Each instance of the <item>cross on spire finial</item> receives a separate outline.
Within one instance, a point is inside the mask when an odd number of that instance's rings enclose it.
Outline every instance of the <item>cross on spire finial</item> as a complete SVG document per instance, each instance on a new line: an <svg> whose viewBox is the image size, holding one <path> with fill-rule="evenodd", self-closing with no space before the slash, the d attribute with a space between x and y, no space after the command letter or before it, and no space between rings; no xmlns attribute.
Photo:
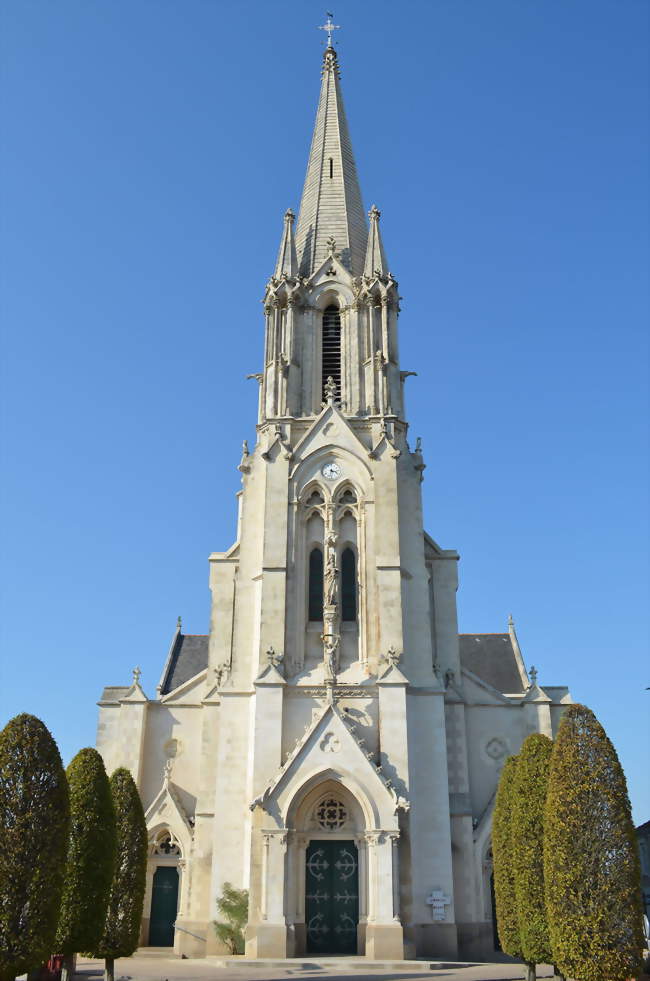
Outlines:
<svg viewBox="0 0 650 981"><path fill-rule="evenodd" d="M328 20L324 25L319 25L317 29L327 31L327 37L328 47L332 47L332 30L340 29L340 25L337 25L332 22L332 19L334 15L330 12L326 12Z"/></svg>

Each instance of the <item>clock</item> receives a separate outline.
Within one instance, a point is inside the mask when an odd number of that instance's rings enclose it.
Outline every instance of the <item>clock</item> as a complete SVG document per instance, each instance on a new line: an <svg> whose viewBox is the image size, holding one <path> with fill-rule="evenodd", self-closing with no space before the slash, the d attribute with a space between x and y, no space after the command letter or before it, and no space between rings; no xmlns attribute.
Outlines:
<svg viewBox="0 0 650 981"><path fill-rule="evenodd" d="M324 477L329 480L335 480L341 476L341 467L335 462L330 462L323 465L321 472Z"/></svg>

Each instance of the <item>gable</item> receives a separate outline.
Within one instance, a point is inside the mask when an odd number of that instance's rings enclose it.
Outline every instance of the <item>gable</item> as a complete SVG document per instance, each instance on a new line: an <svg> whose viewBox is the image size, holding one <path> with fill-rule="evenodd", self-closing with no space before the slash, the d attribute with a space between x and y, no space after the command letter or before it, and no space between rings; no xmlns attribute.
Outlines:
<svg viewBox="0 0 650 981"><path fill-rule="evenodd" d="M293 458L297 466L319 450L327 449L335 455L337 451L347 451L356 457L363 460L365 468L369 470L365 459L368 455L369 450L361 441L352 429L348 422L335 406L330 405L325 408L294 448Z"/></svg>
<svg viewBox="0 0 650 981"><path fill-rule="evenodd" d="M397 808L408 809L408 802L398 797L391 785L361 746L354 735L349 724L335 704L328 704L320 715L314 721L282 766L267 785L262 794L250 804L252 811L258 806L283 826L290 807L306 787L312 787L326 778L340 781L359 799L365 801L365 810L372 812L372 820L379 826L397 826Z"/></svg>

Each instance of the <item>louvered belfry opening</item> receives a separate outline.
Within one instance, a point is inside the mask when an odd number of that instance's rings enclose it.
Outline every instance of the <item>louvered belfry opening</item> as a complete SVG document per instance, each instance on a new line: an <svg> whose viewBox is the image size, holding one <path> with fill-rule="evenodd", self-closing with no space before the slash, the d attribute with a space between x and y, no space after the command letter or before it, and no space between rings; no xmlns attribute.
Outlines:
<svg viewBox="0 0 650 981"><path fill-rule="evenodd" d="M341 322L340 313L338 307L330 304L323 312L322 333L322 379L323 399L325 399L325 387L328 377L332 377L336 385L336 395L340 400L341 390Z"/></svg>

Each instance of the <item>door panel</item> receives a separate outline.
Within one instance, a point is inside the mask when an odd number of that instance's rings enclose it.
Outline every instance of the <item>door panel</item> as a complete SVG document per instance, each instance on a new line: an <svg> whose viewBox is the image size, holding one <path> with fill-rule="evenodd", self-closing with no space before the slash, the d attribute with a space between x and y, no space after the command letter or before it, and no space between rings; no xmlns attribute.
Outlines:
<svg viewBox="0 0 650 981"><path fill-rule="evenodd" d="M155 871L153 879L149 940L149 946L172 947L174 943L174 925L177 913L179 876L176 867L159 866Z"/></svg>
<svg viewBox="0 0 650 981"><path fill-rule="evenodd" d="M326 954L357 954L358 896L358 851L353 841L311 841L306 854L306 927L308 952Z"/></svg>

